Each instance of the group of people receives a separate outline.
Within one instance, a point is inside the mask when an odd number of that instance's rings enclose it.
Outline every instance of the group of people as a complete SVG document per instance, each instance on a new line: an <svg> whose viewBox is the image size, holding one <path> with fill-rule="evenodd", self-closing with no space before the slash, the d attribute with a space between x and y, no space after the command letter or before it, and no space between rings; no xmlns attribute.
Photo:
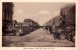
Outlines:
<svg viewBox="0 0 78 50"><path fill-rule="evenodd" d="M55 40L56 39L60 39L60 37L59 37L63 30L62 29L62 28L57 27L54 25L52 26L48 26L44 28L49 31L50 34L53 34Z"/></svg>

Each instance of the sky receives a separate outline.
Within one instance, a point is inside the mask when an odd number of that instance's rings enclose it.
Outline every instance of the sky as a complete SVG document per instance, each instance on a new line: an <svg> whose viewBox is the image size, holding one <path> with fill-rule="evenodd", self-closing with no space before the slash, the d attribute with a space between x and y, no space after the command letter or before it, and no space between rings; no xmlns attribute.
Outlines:
<svg viewBox="0 0 78 50"><path fill-rule="evenodd" d="M39 3L33 2L35 3L31 2L27 3L29 2L25 3L27 2L14 2L14 9L13 20L17 20L17 22L23 22L25 18L26 19L31 19L37 22L41 25L43 25L48 21L54 17L58 15L59 15L60 11L61 8L66 6L71 4L69 3L41 3L37 2Z"/></svg>

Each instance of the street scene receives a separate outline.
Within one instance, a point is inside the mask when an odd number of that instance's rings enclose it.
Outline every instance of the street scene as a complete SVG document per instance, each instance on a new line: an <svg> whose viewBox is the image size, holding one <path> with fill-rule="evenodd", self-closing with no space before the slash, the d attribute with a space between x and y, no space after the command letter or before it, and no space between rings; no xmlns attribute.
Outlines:
<svg viewBox="0 0 78 50"><path fill-rule="evenodd" d="M2 46L5 47L75 47L75 28L76 30L75 25L75 4L73 3L67 3L69 4L65 3L19 3L7 2L3 2L2 5Z"/></svg>

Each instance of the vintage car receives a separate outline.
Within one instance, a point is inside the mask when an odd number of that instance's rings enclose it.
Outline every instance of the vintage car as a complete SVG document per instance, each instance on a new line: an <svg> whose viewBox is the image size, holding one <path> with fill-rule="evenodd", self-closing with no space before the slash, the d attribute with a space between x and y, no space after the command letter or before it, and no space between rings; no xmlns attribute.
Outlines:
<svg viewBox="0 0 78 50"><path fill-rule="evenodd" d="M59 28L57 32L58 33L60 34L59 37L60 40L65 40L66 39L70 41L75 42L75 32L74 28L70 27L72 28L67 28L63 29L65 28L61 29Z"/></svg>
<svg viewBox="0 0 78 50"><path fill-rule="evenodd" d="M15 29L17 28L13 27L10 23L5 30L5 32L6 34L4 35L15 35L17 30Z"/></svg>

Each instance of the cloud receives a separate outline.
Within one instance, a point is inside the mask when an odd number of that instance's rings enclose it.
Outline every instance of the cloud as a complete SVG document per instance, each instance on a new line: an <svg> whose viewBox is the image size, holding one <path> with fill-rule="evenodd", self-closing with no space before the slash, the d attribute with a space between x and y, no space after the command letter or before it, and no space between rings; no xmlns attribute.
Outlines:
<svg viewBox="0 0 78 50"><path fill-rule="evenodd" d="M19 13L23 13L24 11L20 9L15 12Z"/></svg>
<svg viewBox="0 0 78 50"><path fill-rule="evenodd" d="M37 13L40 14L47 15L51 15L49 11L45 10L41 10Z"/></svg>
<svg viewBox="0 0 78 50"><path fill-rule="evenodd" d="M37 13L37 17L35 18L39 18L35 21L38 21L39 24L42 25L46 23L46 22L52 18L51 13L47 10L39 10Z"/></svg>

